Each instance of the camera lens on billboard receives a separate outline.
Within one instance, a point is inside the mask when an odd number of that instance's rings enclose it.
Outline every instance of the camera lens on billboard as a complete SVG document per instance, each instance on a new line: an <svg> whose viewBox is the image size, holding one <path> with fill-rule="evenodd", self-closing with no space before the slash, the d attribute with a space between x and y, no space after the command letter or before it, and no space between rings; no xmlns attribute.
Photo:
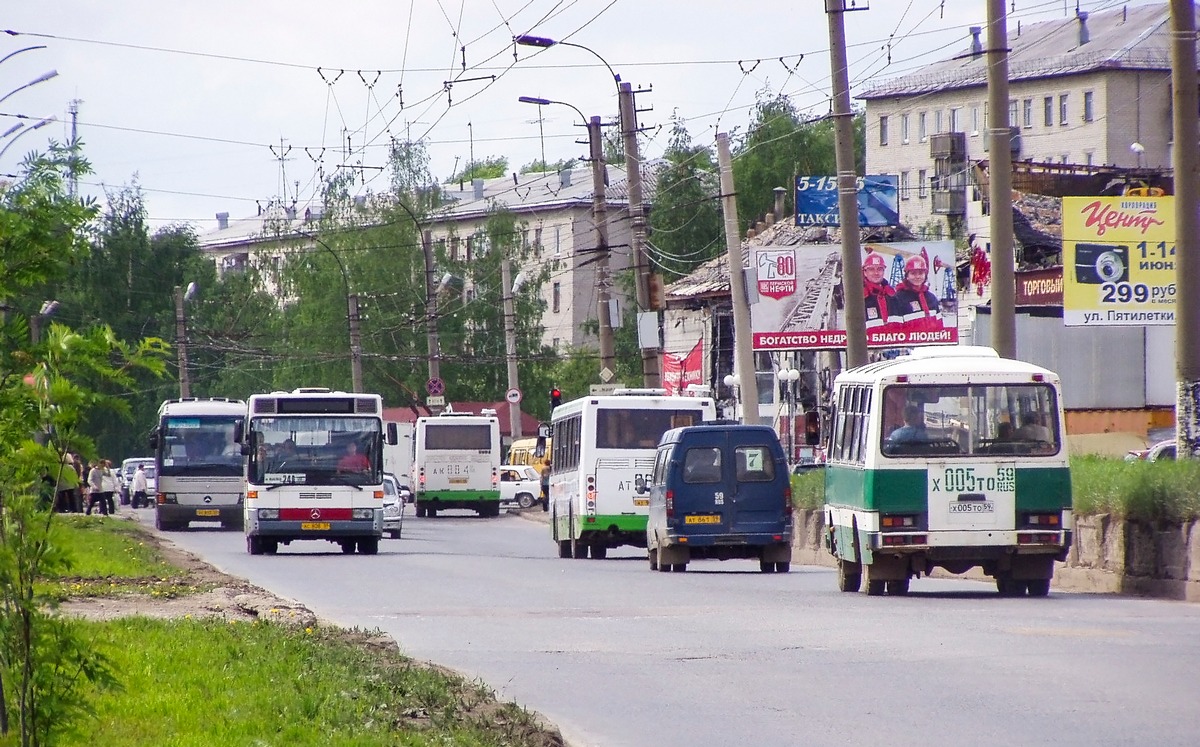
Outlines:
<svg viewBox="0 0 1200 747"><path fill-rule="evenodd" d="M1106 251L1098 256L1095 266L1096 274L1100 277L1102 281L1108 283L1121 281L1125 272L1125 268L1124 263L1120 255L1113 251Z"/></svg>

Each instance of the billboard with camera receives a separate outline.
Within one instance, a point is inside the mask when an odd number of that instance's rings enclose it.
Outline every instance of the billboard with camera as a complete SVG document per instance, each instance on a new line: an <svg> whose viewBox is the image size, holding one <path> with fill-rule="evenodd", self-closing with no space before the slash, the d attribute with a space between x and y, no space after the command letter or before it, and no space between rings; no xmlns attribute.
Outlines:
<svg viewBox="0 0 1200 747"><path fill-rule="evenodd" d="M1148 197L1126 195L1114 197L1063 197L1063 292L1064 322L1066 326L1137 326L1174 324L1176 300L1174 198L1170 196Z"/></svg>

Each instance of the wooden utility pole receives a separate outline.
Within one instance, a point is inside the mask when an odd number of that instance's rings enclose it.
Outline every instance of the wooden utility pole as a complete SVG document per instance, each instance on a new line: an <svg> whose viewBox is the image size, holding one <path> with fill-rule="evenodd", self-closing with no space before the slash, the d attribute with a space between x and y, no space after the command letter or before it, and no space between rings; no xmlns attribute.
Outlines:
<svg viewBox="0 0 1200 747"><path fill-rule="evenodd" d="M751 425L759 424L758 390L752 343L752 333L737 215L736 194L733 180L731 150L727 133L718 133L716 137L730 285L733 306L735 347L736 376L738 381L739 399L742 405L742 422Z"/></svg>
<svg viewBox="0 0 1200 747"><path fill-rule="evenodd" d="M640 311L651 310L650 293L650 267L645 247L646 241L646 227L637 136L638 130L634 94L629 83L621 82L619 86L620 95L619 103L627 173L629 210L631 219L631 246L634 260L636 299ZM660 353L658 347L642 348L643 387L656 388L661 386L659 357Z"/></svg>
<svg viewBox="0 0 1200 747"><path fill-rule="evenodd" d="M829 29L835 135L835 153L839 198L839 215L841 243L842 275L841 279L846 333L846 364L849 369L867 364L867 347L865 309L861 299L862 268L861 245L857 198L857 174L854 156L853 133L853 114L851 110L844 20L845 0L826 0L826 10Z"/></svg>
<svg viewBox="0 0 1200 747"><path fill-rule="evenodd" d="M1197 39L1194 4L1191 0L1171 0L1172 35L1173 159L1175 195L1177 300L1175 321L1177 372L1177 454L1200 458L1200 296L1200 224L1197 207L1200 202L1200 163L1197 156L1198 132L1197 56L1195 50Z"/></svg>
<svg viewBox="0 0 1200 747"><path fill-rule="evenodd" d="M597 277L600 360L603 383L607 383L603 375L603 371L613 372L615 349L611 310L611 280L609 270L609 253L604 155L601 133L601 118L593 115L587 125L593 184L593 219L596 235Z"/></svg>
<svg viewBox="0 0 1200 747"><path fill-rule="evenodd" d="M432 235L429 230L423 230L421 236L421 240L425 266L426 284L426 321L428 360L428 379L432 381L440 379L440 347L438 337L438 314L437 281L435 270L433 252Z"/></svg>
<svg viewBox="0 0 1200 747"><path fill-rule="evenodd" d="M1013 242L1011 134L1009 116L1008 43L1004 0L988 0L988 33L987 66L989 153L990 248L991 274L991 345L1001 357L1016 358L1015 307L1015 264Z"/></svg>

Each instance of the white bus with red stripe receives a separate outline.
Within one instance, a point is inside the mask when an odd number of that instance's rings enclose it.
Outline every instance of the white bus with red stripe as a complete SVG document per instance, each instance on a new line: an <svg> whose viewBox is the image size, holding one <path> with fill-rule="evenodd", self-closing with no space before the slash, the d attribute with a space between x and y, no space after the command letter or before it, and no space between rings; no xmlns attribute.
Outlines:
<svg viewBox="0 0 1200 747"><path fill-rule="evenodd" d="M374 394L348 393L319 388L308 388L251 396L241 445L246 458L245 532L249 554L274 554L280 546L296 540L317 539L337 543L343 553L376 554L382 533L383 511L383 449L385 441L395 443L395 426L384 429L381 396Z"/></svg>

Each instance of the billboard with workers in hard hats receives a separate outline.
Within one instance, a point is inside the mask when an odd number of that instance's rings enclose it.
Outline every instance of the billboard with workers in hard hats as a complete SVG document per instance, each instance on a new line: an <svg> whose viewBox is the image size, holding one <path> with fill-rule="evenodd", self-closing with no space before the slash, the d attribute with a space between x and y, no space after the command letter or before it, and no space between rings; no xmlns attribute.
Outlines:
<svg viewBox="0 0 1200 747"><path fill-rule="evenodd" d="M863 303L868 347L878 348L908 347L933 344L958 344L957 299L953 241L948 241L868 243L863 246L861 296L856 283L845 281L843 290L840 249L837 245L763 246L752 250L757 272L757 301L750 306L754 350L838 349L846 347L845 310L848 303Z"/></svg>

